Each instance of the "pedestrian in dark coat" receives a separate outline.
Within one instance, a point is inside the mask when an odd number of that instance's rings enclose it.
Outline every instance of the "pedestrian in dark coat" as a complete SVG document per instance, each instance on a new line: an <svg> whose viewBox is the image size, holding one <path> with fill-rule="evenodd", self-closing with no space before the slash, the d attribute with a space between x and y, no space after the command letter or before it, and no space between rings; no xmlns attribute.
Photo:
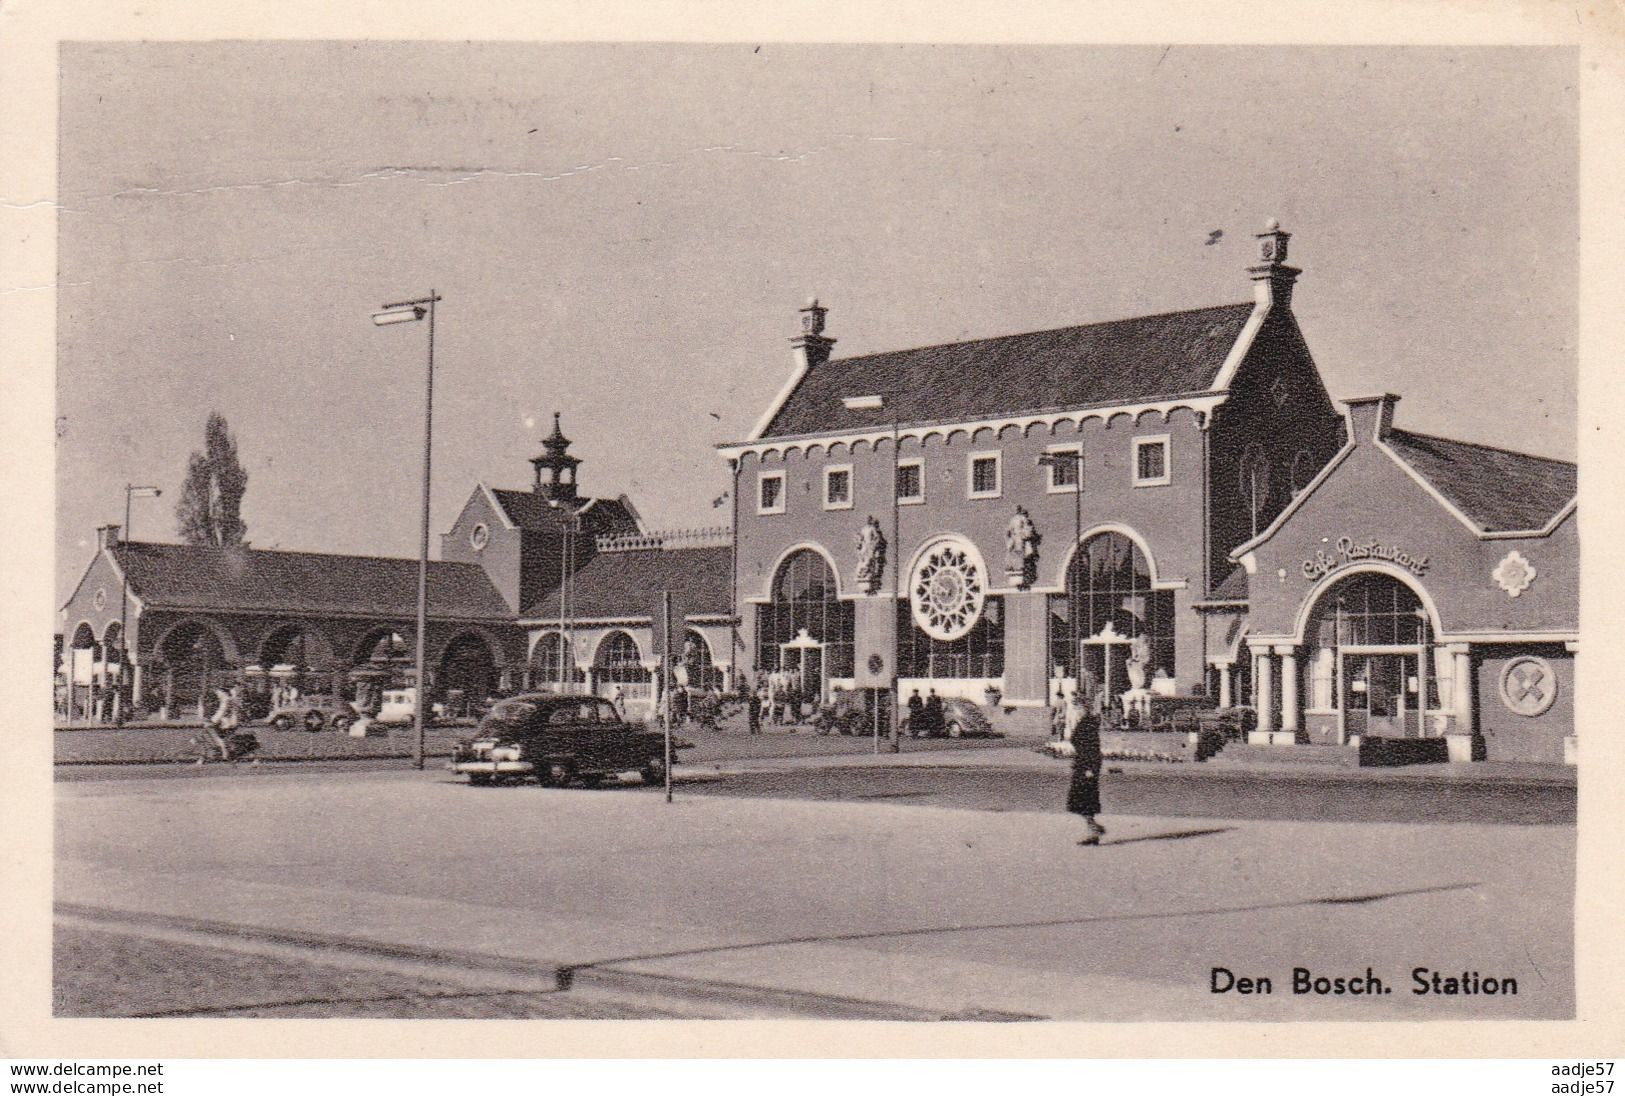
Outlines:
<svg viewBox="0 0 1625 1096"><path fill-rule="evenodd" d="M1073 764L1067 802L1067 811L1083 816L1090 833L1078 844L1085 845L1098 845L1107 830L1096 821L1096 815L1101 812L1099 781L1103 757L1100 736L1100 719L1093 711L1085 709L1073 728L1071 740L1074 751Z"/></svg>
<svg viewBox="0 0 1625 1096"><path fill-rule="evenodd" d="M945 711L942 700L932 688L925 701L922 714L925 720L925 729L928 736L941 733L945 725Z"/></svg>
<svg viewBox="0 0 1625 1096"><path fill-rule="evenodd" d="M748 728L749 734L754 735L760 734L761 728L762 702L758 692L752 691L747 698L747 706Z"/></svg>
<svg viewBox="0 0 1625 1096"><path fill-rule="evenodd" d="M908 719L911 737L919 737L922 732L926 730L923 720L925 703L916 687L908 699L907 706L909 714Z"/></svg>

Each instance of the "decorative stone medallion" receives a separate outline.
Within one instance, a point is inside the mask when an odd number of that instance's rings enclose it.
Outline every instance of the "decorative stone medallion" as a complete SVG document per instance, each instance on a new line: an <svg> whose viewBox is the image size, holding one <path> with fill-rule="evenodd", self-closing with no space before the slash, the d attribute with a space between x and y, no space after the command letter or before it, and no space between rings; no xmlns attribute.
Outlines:
<svg viewBox="0 0 1625 1096"><path fill-rule="evenodd" d="M1504 706L1514 714L1526 717L1538 716L1547 711L1555 701L1558 693L1557 677L1551 665L1544 659L1530 654L1513 658L1500 674L1500 694Z"/></svg>
<svg viewBox="0 0 1625 1096"><path fill-rule="evenodd" d="M917 565L910 584L910 600L914 621L932 638L944 641L959 639L968 633L980 617L986 593L986 582L980 562L968 547L960 542L948 540L934 545Z"/></svg>
<svg viewBox="0 0 1625 1096"><path fill-rule="evenodd" d="M1532 584L1536 577L1537 569L1516 550L1512 550L1501 559L1492 573L1492 579L1510 596L1516 598Z"/></svg>
<svg viewBox="0 0 1625 1096"><path fill-rule="evenodd" d="M489 544L489 530L486 524L478 523L472 529L470 535L470 545L476 551L481 551Z"/></svg>

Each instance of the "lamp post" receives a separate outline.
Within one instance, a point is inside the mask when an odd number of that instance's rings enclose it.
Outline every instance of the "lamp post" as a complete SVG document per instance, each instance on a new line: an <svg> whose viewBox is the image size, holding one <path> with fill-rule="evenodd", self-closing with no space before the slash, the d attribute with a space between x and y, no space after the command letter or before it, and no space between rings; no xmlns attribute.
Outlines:
<svg viewBox="0 0 1625 1096"><path fill-rule="evenodd" d="M564 528L560 554L561 560L559 608L559 624L561 640L558 673L558 693L575 692L574 599L574 583L576 575L576 539L581 527L580 511L552 498L547 505L559 512Z"/></svg>
<svg viewBox="0 0 1625 1096"><path fill-rule="evenodd" d="M416 690L414 709L413 767L420 770L425 767L425 711L427 704L425 665L428 548L429 544L433 382L434 372L434 333L435 305L442 298L432 290L427 297L386 304L370 318L378 327L428 319L428 347L425 398L425 426L423 455L421 531L417 591L417 632L415 662Z"/></svg>
<svg viewBox="0 0 1625 1096"><path fill-rule="evenodd" d="M1071 561L1063 578L1068 596L1069 646L1075 693L1081 683L1081 649L1076 585L1072 580L1072 572L1077 563L1075 554L1080 546L1081 532L1082 454L1080 450L1065 450L1043 453L1037 459L1037 464L1051 471L1052 481L1058 469L1071 470L1074 499L1074 535Z"/></svg>
<svg viewBox="0 0 1625 1096"><path fill-rule="evenodd" d="M120 654L120 677L118 691L115 695L116 723L122 724L126 717L125 699L126 690L130 691L130 704L134 702L133 681L129 678L133 672L127 635L128 565L120 566L121 580L121 602L119 644ZM128 484L125 489L126 499L125 520L122 532L123 538L127 543L130 539L131 501L133 497L161 497L161 489L154 486L136 486Z"/></svg>

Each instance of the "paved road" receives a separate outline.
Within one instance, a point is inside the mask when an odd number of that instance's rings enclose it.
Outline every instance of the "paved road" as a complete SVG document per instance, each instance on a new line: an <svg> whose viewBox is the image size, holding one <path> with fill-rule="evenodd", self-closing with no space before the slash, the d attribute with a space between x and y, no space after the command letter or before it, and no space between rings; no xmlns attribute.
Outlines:
<svg viewBox="0 0 1625 1096"><path fill-rule="evenodd" d="M1576 816L1575 787L1567 784L1503 781L1383 779L1356 772L1297 772L1172 768L1125 768L1121 774L1108 774L1103 785L1104 814L1235 819L1358 822L1573 824ZM682 794L857 802L875 802L994 811L1060 811L1068 780L1067 762L1055 761L1052 769L980 767L971 763L942 766L800 768L723 774L715 780L683 784Z"/></svg>
<svg viewBox="0 0 1625 1096"><path fill-rule="evenodd" d="M955 810L904 795L911 781L1003 780L1041 794L1060 771L982 773L967 753L962 772L871 772L847 762L848 802L725 794L727 779L686 787L674 805L634 785L603 791L471 788L444 773L234 774L228 779L79 782L58 787L55 884L60 907L158 923L178 918L417 949L435 956L466 952L587 977L662 979L696 993L751 993L746 1010L777 1008L760 993L799 994L825 1009L867 1002L934 1015L996 1014L1085 1019L1412 1019L1572 1016L1573 830L1572 826L1289 821L1108 814L1112 837L1102 849L1077 849L1075 821L1056 810ZM162 983L168 951L136 952L119 978L147 980L136 1000L93 985L79 1010L151 1013L190 1007L306 1007L355 1016L380 1005L315 988L288 999L247 998L235 1005ZM1518 994L1496 998L1413 996L1415 967L1516 979ZM1381 998L1298 997L1287 990L1294 965L1341 978L1374 969L1389 989ZM1210 992L1213 966L1274 978L1283 991L1264 998ZM358 996L425 997L408 984ZM734 790L791 773L741 774Z"/></svg>

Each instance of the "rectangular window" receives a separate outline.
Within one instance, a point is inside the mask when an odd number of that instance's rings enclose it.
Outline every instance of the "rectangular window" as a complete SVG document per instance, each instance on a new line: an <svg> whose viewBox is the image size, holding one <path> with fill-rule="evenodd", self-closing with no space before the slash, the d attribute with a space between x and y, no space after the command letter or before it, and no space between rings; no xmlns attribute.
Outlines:
<svg viewBox="0 0 1625 1096"><path fill-rule="evenodd" d="M1001 492L1001 461L999 452L984 452L970 454L969 473L969 487L968 498L996 498Z"/></svg>
<svg viewBox="0 0 1625 1096"><path fill-rule="evenodd" d="M785 512L785 494L784 489L785 473L781 471L759 473L758 514L781 514Z"/></svg>
<svg viewBox="0 0 1625 1096"><path fill-rule="evenodd" d="M824 471L824 508L828 510L849 509L853 507L852 490L852 465L828 466Z"/></svg>
<svg viewBox="0 0 1625 1096"><path fill-rule="evenodd" d="M1168 435L1134 438L1134 486L1146 486L1165 485L1171 482L1168 447L1169 443Z"/></svg>
<svg viewBox="0 0 1625 1096"><path fill-rule="evenodd" d="M918 459L900 461L896 468L896 491L897 501L901 504L921 503L925 502L923 471L923 460Z"/></svg>
<svg viewBox="0 0 1625 1096"><path fill-rule="evenodd" d="M1047 492L1052 493L1074 493L1080 490L1082 475L1082 453L1081 444L1051 446L1046 448L1044 464L1047 472Z"/></svg>

